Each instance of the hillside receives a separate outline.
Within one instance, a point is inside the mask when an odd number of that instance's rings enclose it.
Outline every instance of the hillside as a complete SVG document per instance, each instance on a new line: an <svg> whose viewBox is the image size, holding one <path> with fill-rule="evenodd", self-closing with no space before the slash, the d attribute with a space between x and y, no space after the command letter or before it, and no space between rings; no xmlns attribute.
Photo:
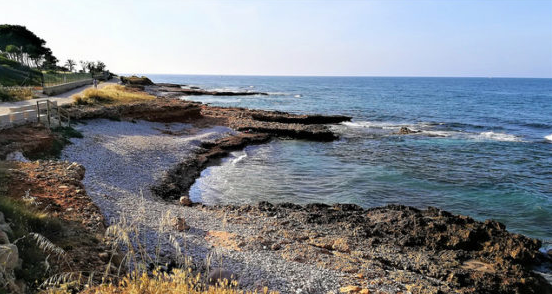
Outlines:
<svg viewBox="0 0 552 294"><path fill-rule="evenodd" d="M0 55L0 85L5 86L41 86L41 72L23 65L16 61L12 60Z"/></svg>

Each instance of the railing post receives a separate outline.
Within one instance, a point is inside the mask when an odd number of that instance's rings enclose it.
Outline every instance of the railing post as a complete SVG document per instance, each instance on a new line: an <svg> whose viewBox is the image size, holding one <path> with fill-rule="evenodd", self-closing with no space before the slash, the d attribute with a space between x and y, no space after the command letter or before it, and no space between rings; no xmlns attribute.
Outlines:
<svg viewBox="0 0 552 294"><path fill-rule="evenodd" d="M40 123L40 105L38 100L37 103L37 122Z"/></svg>
<svg viewBox="0 0 552 294"><path fill-rule="evenodd" d="M59 123L59 127L63 126L62 125L60 110L60 107L58 106L56 106L58 118Z"/></svg>
<svg viewBox="0 0 552 294"><path fill-rule="evenodd" d="M49 100L45 100L47 101L47 117L48 125L50 128L51 123L50 114L51 114L50 110L51 112L50 107L50 102Z"/></svg>

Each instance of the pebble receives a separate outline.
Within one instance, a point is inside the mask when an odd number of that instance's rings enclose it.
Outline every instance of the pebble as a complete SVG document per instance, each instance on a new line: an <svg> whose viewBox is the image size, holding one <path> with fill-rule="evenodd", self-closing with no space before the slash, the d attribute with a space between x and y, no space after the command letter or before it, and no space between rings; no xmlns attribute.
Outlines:
<svg viewBox="0 0 552 294"><path fill-rule="evenodd" d="M220 248L212 249L205 239L205 232L212 230L228 230L242 236L254 236L255 230L247 225L227 224L223 225L214 213L161 200L150 194L149 187L159 182L166 171L190 156L198 149L201 142L214 141L235 132L226 127L214 127L201 130L192 135L178 136L163 134L162 130L176 133L193 127L187 124L173 123L168 124L140 121L136 123L101 120L89 120L86 125L77 125L75 128L85 135L83 139L71 138L72 143L63 149L62 159L80 163L87 169L83 182L88 194L103 213L106 220L116 221L123 215L129 220L141 222L146 231L145 236L148 244L157 244L157 231L160 223L168 213L172 218L181 216L192 229L180 232L173 228L173 234L177 236L180 243L186 245L186 254L193 259L194 264L203 267L207 264L208 256L218 256L210 259L210 267L215 268L222 268L236 274L241 288L252 291L257 285L259 280L264 280L268 289L288 293L294 293L296 289L304 289L303 293L325 293L331 290L337 292L343 281L340 273L305 263L297 263L284 260L276 250L261 250L235 251ZM174 248L168 239L168 235L164 234L160 249L161 255L173 256ZM148 246L149 253L154 257L155 251L154 246Z"/></svg>

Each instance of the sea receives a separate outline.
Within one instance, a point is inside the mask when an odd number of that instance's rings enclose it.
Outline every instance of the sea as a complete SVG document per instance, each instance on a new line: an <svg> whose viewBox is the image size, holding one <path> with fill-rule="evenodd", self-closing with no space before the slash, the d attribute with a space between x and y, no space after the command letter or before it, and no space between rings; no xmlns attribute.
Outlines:
<svg viewBox="0 0 552 294"><path fill-rule="evenodd" d="M492 78L328 77L146 75L156 82L175 83L215 90L257 91L268 92L269 96L197 96L180 98L220 106L232 106L310 114L335 114L352 116L352 121L329 126L340 138L333 142L315 142L299 140L280 139L234 152L219 165L206 168L191 189L192 200L210 204L232 204L255 203L260 201L306 203L353 203L366 208L392 204L401 204L423 208L433 206L480 220L493 219L504 223L509 230L543 240L543 250L552 249L552 79ZM405 135L396 134L402 126L420 133Z"/></svg>

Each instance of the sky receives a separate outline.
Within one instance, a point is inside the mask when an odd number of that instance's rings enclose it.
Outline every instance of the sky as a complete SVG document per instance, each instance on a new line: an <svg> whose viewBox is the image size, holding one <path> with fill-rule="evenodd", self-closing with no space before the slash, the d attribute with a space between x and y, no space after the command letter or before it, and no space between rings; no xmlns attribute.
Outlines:
<svg viewBox="0 0 552 294"><path fill-rule="evenodd" d="M38 0L0 0L0 23L23 25L45 40L59 60L101 60L115 73L143 73L240 75L396 76L509 77L541 77L552 78L552 0L381 0L354 1L338 0L280 0L268 1L258 0L134 1Z"/></svg>

